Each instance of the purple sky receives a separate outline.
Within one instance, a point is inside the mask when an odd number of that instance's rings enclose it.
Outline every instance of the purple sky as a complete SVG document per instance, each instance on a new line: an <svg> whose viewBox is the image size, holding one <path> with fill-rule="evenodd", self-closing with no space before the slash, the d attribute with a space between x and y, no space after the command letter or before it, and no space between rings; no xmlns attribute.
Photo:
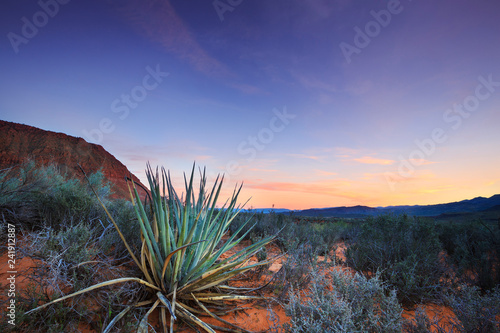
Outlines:
<svg viewBox="0 0 500 333"><path fill-rule="evenodd" d="M237 182L245 181L243 198L253 197L248 206L261 207L309 208L360 204L373 206L440 203L500 193L500 19L500 2L453 0L434 1L262 0L161 0L88 1L46 0L37 1L9 0L0 3L0 70L0 118L80 137L101 145L143 180L146 161L168 168L180 181L183 171L189 171L194 160L211 174L226 173L228 190Z"/></svg>

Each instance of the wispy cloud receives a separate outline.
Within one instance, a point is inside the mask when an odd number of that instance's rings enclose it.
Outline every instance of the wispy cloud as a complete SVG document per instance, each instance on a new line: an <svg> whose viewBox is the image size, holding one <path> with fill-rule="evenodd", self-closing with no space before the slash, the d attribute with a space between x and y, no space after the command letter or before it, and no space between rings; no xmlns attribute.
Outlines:
<svg viewBox="0 0 500 333"><path fill-rule="evenodd" d="M294 158L307 159L315 160L317 161L322 159L323 158L325 157L321 156L313 155L301 154L286 154L286 156L289 156Z"/></svg>
<svg viewBox="0 0 500 333"><path fill-rule="evenodd" d="M330 92L338 92L338 88L334 85L330 83L320 80L314 77L307 76L302 74L298 74L297 72L293 71L291 73L292 75L304 88L314 90L318 89L323 91Z"/></svg>
<svg viewBox="0 0 500 333"><path fill-rule="evenodd" d="M492 186L500 182L500 179L496 179L491 181L490 181L485 184L487 186Z"/></svg>
<svg viewBox="0 0 500 333"><path fill-rule="evenodd" d="M318 194L333 196L337 196L350 198L359 197L359 194L353 192L345 191L351 184L348 180L340 179L342 180L334 180L318 182L297 183L291 182L259 182L247 183L247 187L257 189L271 191L298 192Z"/></svg>
<svg viewBox="0 0 500 333"><path fill-rule="evenodd" d="M416 166L419 166L433 164L438 163L436 162L431 161L424 159L408 159L408 161L412 164Z"/></svg>
<svg viewBox="0 0 500 333"><path fill-rule="evenodd" d="M143 35L152 41L159 44L168 52L176 55L190 64L197 70L206 74L226 77L232 75L226 66L210 55L202 48L193 36L184 22L175 11L169 0L128 0L119 10L128 22Z"/></svg>
<svg viewBox="0 0 500 333"><path fill-rule="evenodd" d="M257 172L279 172L279 170L275 169L271 169L255 168L250 168L247 170Z"/></svg>
<svg viewBox="0 0 500 333"><path fill-rule="evenodd" d="M351 157L359 154L361 150L347 147L336 147L335 149L334 147L335 154L337 157L342 158L351 158Z"/></svg>
<svg viewBox="0 0 500 333"><path fill-rule="evenodd" d="M259 87L253 85L242 83L232 83L231 86L244 93L248 95L268 95L268 93Z"/></svg>
<svg viewBox="0 0 500 333"><path fill-rule="evenodd" d="M393 160L377 158L370 156L365 156L361 158L357 158L353 159L355 161L364 164L370 164L387 165L391 165L396 162Z"/></svg>
<svg viewBox="0 0 500 333"><path fill-rule="evenodd" d="M450 185L448 186L444 186L437 188L422 189L418 190L418 193L427 194L432 194L445 191L450 191L455 189L455 187Z"/></svg>
<svg viewBox="0 0 500 333"><path fill-rule="evenodd" d="M401 175L397 172L390 173L390 172L382 174L386 181L394 183L406 183L424 181L431 180L436 181L437 177L432 171L428 170L415 170L412 175L407 177Z"/></svg>
<svg viewBox="0 0 500 333"><path fill-rule="evenodd" d="M332 172L323 170L315 169L314 171L316 175L321 176L335 176L339 174L336 172Z"/></svg>

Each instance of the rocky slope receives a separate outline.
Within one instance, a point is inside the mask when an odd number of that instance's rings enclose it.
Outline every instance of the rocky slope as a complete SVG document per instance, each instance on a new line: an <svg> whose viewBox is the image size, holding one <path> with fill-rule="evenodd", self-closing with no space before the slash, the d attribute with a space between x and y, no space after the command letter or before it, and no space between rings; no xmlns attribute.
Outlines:
<svg viewBox="0 0 500 333"><path fill-rule="evenodd" d="M104 175L113 185L114 197L121 197L129 199L129 194L124 176L128 176L140 183L139 179L135 176L118 160L100 145L88 143L83 138L79 138L60 133L44 130L34 127L0 120L0 170L19 164L29 158L41 164L55 163L65 172L71 177L84 178L77 165L81 165L87 173L92 173L101 169ZM138 188L139 193L144 196L145 192Z"/></svg>

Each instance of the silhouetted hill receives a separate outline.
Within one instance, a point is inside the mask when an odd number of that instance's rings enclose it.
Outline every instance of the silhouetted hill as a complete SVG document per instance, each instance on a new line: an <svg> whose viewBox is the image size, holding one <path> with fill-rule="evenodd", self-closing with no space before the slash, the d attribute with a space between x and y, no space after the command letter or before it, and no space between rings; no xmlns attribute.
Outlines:
<svg viewBox="0 0 500 333"><path fill-rule="evenodd" d="M340 207L325 208L319 209L310 209L302 210L295 213L298 215L307 216L330 217L356 217L371 216L380 214L377 208L363 206L357 205L359 206L348 207L344 206Z"/></svg>
<svg viewBox="0 0 500 333"><path fill-rule="evenodd" d="M407 214L411 216L438 216L443 214L466 213L473 213L487 210L500 204L500 195L498 194L489 198L479 197L473 199L456 202L432 205L398 206L381 207L375 208L364 206L341 207L314 209L308 209L294 212L297 215L307 216L336 217L353 217L374 216L384 214Z"/></svg>
<svg viewBox="0 0 500 333"><path fill-rule="evenodd" d="M28 159L35 160L37 164L45 164L54 163L69 176L82 179L83 175L77 166L78 162L87 173L93 173L101 169L106 179L113 184L114 197L130 198L124 177L131 175L130 171L118 160L100 145L88 143L83 138L79 138L60 133L49 131L26 125L0 120L0 169L4 169L21 163ZM132 175L134 181L141 183L136 176ZM139 193L143 195L143 191L138 188Z"/></svg>

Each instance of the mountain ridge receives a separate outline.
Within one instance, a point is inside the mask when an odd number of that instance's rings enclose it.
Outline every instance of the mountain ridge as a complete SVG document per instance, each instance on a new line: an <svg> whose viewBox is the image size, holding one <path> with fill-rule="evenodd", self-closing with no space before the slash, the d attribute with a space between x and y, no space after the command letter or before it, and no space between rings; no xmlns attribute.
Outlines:
<svg viewBox="0 0 500 333"><path fill-rule="evenodd" d="M438 216L443 214L462 213L474 213L493 209L497 206L500 206L500 193L487 198L482 196L453 202L429 205L407 205L379 207L372 207L360 205L352 206L345 206L322 208L313 208L301 210L277 209L265 208L252 210L255 211L268 213L273 211L277 213L292 213L299 216L322 217L358 217L375 216L385 214L406 214L414 216Z"/></svg>

